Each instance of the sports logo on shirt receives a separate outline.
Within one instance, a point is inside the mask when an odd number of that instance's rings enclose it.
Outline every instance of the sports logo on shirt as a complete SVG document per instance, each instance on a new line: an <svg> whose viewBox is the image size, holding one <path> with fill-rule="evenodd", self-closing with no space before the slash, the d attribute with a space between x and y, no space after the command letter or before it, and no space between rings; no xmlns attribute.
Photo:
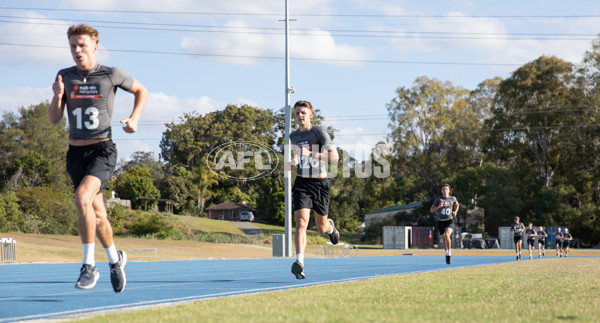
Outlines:
<svg viewBox="0 0 600 323"><path fill-rule="evenodd" d="M71 99L98 99L101 97L100 93L100 89L98 85L94 84L85 84L83 85L74 85L73 90L71 93Z"/></svg>

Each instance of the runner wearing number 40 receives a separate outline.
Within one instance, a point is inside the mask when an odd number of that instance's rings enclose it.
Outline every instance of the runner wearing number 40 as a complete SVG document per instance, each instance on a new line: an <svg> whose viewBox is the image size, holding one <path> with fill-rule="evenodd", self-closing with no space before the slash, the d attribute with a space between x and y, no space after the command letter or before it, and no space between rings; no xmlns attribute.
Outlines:
<svg viewBox="0 0 600 323"><path fill-rule="evenodd" d="M293 264L291 270L297 279L304 279L304 253L306 246L306 238L311 208L314 212L316 225L319 232L328 234L332 244L337 245L339 241L339 233L332 220L328 218L328 213L330 196L329 181L327 177L326 162L337 162L339 158L337 150L333 144L328 133L321 128L312 124L314 116L314 109L311 103L307 101L297 101L294 106L295 119L300 128L291 133L289 137L294 148L294 157L287 170L291 169L292 165L297 165L297 175L292 190L292 203L294 215L296 222L295 238L296 250L296 260Z"/></svg>
<svg viewBox="0 0 600 323"><path fill-rule="evenodd" d="M452 264L451 251L451 237L453 230L453 220L456 216L459 209L459 204L456 198L450 195L452 193L452 189L449 184L444 184L441 188L441 196L437 197L430 208L431 213L437 213L438 221L438 230L442 238L444 246L447 264Z"/></svg>
<svg viewBox="0 0 600 323"><path fill-rule="evenodd" d="M83 247L83 264L75 288L89 289L94 287L99 277L94 258L95 239L96 235L105 249L109 261L110 275L114 291L118 293L125 289L126 280L124 269L127 259L125 251L116 251L111 225L108 220L103 198L103 190L108 187L107 182L112 175L117 161L116 145L111 141L112 133L111 126L114 100L117 87L134 94L134 103L133 110L129 117L121 120L125 133L133 133L137 131L138 121L147 100L147 90L137 81L129 76L121 69L97 64L96 59L99 36L98 31L89 25L81 24L68 28L67 34L72 57L76 65L59 71L52 86L54 96L48 110L50 122L56 125L62 118L66 107L69 129L69 146L66 159L67 169L75 189L75 202L79 216L79 231Z"/></svg>

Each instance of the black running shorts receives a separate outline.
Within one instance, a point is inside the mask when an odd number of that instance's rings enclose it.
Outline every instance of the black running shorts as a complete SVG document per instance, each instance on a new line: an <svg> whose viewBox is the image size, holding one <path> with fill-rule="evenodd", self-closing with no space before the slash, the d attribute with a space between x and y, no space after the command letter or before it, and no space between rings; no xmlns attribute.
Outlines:
<svg viewBox="0 0 600 323"><path fill-rule="evenodd" d="M534 246L535 239L529 239L528 237L527 241L528 245L532 247Z"/></svg>
<svg viewBox="0 0 600 323"><path fill-rule="evenodd" d="M562 248L565 249L569 247L570 241L566 240L564 242L563 240Z"/></svg>
<svg viewBox="0 0 600 323"><path fill-rule="evenodd" d="M440 235L443 235L445 232L447 227L453 229L453 221L451 218L450 220L442 221L438 221L438 230Z"/></svg>
<svg viewBox="0 0 600 323"><path fill-rule="evenodd" d="M108 188L108 181L113 174L117 160L117 154L116 145L110 140L90 145L82 146L76 146L70 145L67 154L67 171L71 178L73 185L76 191L85 176L90 175L97 177L101 180L101 187L99 193Z"/></svg>
<svg viewBox="0 0 600 323"><path fill-rule="evenodd" d="M538 244L542 244L540 245L545 246L545 239L539 239L538 242Z"/></svg>
<svg viewBox="0 0 600 323"><path fill-rule="evenodd" d="M522 236L520 235L515 235L514 238L514 242L515 244L522 240Z"/></svg>
<svg viewBox="0 0 600 323"><path fill-rule="evenodd" d="M307 178L296 176L292 190L293 203L292 204L294 212L301 209L313 209L317 214L324 215L328 215L330 195L330 183L328 178Z"/></svg>

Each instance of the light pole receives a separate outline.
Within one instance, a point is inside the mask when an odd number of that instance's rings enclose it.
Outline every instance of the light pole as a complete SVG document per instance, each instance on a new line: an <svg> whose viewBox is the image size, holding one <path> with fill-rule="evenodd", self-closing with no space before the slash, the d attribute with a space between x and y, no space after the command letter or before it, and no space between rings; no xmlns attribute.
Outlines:
<svg viewBox="0 0 600 323"><path fill-rule="evenodd" d="M289 60L289 48L288 39L289 37L288 0L285 0L285 95L286 99L285 104L285 123L284 146L284 165L289 165L291 161L291 143L289 137L291 126L291 114L290 97L294 90L290 85L290 80L289 71L290 67ZM291 168L286 170L284 166L284 179L285 201L285 236L284 257L292 257L292 209L291 204L292 200L291 195Z"/></svg>

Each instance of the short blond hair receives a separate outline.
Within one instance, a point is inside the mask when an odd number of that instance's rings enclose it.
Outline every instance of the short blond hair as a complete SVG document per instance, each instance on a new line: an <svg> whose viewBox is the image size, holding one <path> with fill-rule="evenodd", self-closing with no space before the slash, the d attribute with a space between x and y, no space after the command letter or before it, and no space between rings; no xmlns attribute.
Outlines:
<svg viewBox="0 0 600 323"><path fill-rule="evenodd" d="M67 33L68 38L69 40L71 36L76 35L87 35L98 44L99 40L99 32L94 28L86 24L81 24L77 25L73 25L69 27Z"/></svg>

